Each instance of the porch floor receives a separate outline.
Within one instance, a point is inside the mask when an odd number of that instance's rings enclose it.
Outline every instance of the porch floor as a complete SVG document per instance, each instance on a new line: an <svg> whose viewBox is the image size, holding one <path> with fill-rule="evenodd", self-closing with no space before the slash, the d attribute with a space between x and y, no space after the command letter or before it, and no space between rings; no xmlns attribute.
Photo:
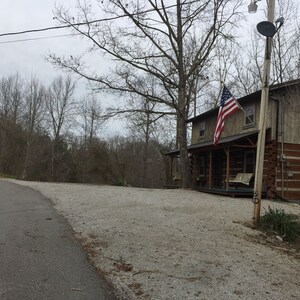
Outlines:
<svg viewBox="0 0 300 300"><path fill-rule="evenodd" d="M253 188L231 188L227 190L224 188L212 188L200 187L196 187L193 189L202 192L213 194L223 195L233 197L243 197L252 198L253 196ZM179 185L166 185L162 188L169 189L179 189L182 187ZM264 197L265 195L263 194L262 196Z"/></svg>
<svg viewBox="0 0 300 300"><path fill-rule="evenodd" d="M220 188L213 188L197 187L196 190L199 191L214 194L224 195L232 197L245 197L252 198L253 196L253 188L231 188L227 190L228 189Z"/></svg>
<svg viewBox="0 0 300 300"><path fill-rule="evenodd" d="M163 188L166 189L180 189L181 187L181 185L177 185L173 184L174 185L170 184L172 185L164 185Z"/></svg>

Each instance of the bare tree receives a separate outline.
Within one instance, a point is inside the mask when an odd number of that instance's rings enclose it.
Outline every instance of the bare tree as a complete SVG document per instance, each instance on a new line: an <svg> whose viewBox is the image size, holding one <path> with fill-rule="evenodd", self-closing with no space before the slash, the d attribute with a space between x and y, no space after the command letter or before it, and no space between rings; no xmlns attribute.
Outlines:
<svg viewBox="0 0 300 300"><path fill-rule="evenodd" d="M282 83L282 82L298 78L299 76L300 43L300 25L298 21L299 5L294 3L296 2L289 0L284 1L278 1L277 9L276 13L278 17L284 17L284 24L276 34L273 41L273 51L274 59L272 59L272 75L274 83Z"/></svg>
<svg viewBox="0 0 300 300"><path fill-rule="evenodd" d="M152 102L147 99L144 102L141 98L141 112L132 113L126 117L126 122L132 136L133 136L138 140L142 141L143 145L142 156L143 165L142 172L142 186L147 188L147 179L149 178L148 173L148 167L150 158L149 157L149 143L151 138L157 129L156 124L158 120L163 115L159 116L153 113L157 104L156 102ZM138 105L133 103L134 107L138 107Z"/></svg>
<svg viewBox="0 0 300 300"><path fill-rule="evenodd" d="M232 85L234 90L241 96L243 96L255 92L261 88L262 76L262 72L264 49L264 38L256 32L252 32L250 35L250 41L247 41L247 48L245 44L241 45L236 49L235 54L235 58L232 66L234 67L233 76L235 80L232 81Z"/></svg>
<svg viewBox="0 0 300 300"><path fill-rule="evenodd" d="M83 98L80 102L76 109L77 115L77 122L82 131L83 138L81 144L81 161L77 163L80 165L82 174L83 182L87 182L91 168L96 165L95 164L94 156L95 152L95 147L99 147L99 140L97 140L97 135L102 128L106 120L103 116L102 108L99 101L94 93Z"/></svg>
<svg viewBox="0 0 300 300"><path fill-rule="evenodd" d="M199 112L203 112L218 106L222 90L223 83L226 83L226 85L231 91L236 80L233 66L236 60L238 53L236 43L233 37L228 36L228 37L218 41L216 47L213 52L215 58L210 67L207 71L207 77L200 81L201 87L197 96L205 100L197 101L201 104L198 108Z"/></svg>
<svg viewBox="0 0 300 300"><path fill-rule="evenodd" d="M73 98L73 95L75 87L75 83L73 83L70 77L63 78L61 76L55 79L54 79L48 90L47 94L46 103L46 109L48 113L49 119L49 133L52 138L52 176L54 180L56 178L55 173L55 169L57 157L57 149L62 133L67 131L70 122L73 118L75 106L75 102Z"/></svg>
<svg viewBox="0 0 300 300"><path fill-rule="evenodd" d="M96 83L98 89L115 91L124 95L129 94L135 94L152 101L165 105L167 109L175 111L177 119L177 133L178 145L181 156L181 168L182 186L186 188L189 184L189 162L187 152L187 130L186 121L188 117L192 100L191 90L194 89L196 77L195 73L202 77L218 38L227 36L238 15L237 10L242 1L219 0L185 1L176 0L173 4L162 0L137 1L127 2L119 0L106 0L99 2L102 9L108 16L107 22L91 22L93 16L91 4L79 3L79 11L78 16L74 17L61 7L56 10L56 18L63 24L71 25L75 31L88 39L92 44L91 50L100 50L109 56L116 64L114 72L107 74L95 74L84 67L84 63L78 58L73 57L67 58L51 55L48 60L59 66L70 70ZM151 85L145 80L149 74L155 78L158 93L151 94ZM78 22L84 22L87 26L78 26ZM118 21L122 18L122 22Z"/></svg>
<svg viewBox="0 0 300 300"><path fill-rule="evenodd" d="M77 107L76 111L78 116L77 121L79 125L83 132L85 142L91 141L97 134L104 124L105 120L103 116L103 111L100 104L100 101L97 99L95 94L94 94L83 97L80 103Z"/></svg>
<svg viewBox="0 0 300 300"><path fill-rule="evenodd" d="M28 169L31 158L31 147L33 136L41 127L41 123L43 119L45 111L45 102L46 90L44 86L35 78L31 78L31 79L27 86L26 91L25 101L24 105L23 118L24 127L26 135L26 142L25 155L24 166L22 174L22 180L27 178Z"/></svg>
<svg viewBox="0 0 300 300"><path fill-rule="evenodd" d="M281 83L290 80L295 79L299 77L300 47L300 29L298 21L298 6L291 0L285 1L278 1L276 13L277 18L283 16L285 20L283 26L278 30L273 39L272 56L272 64L270 80L271 84ZM261 36L255 29L251 36L251 41L246 41L247 45L242 44L239 50L240 54L236 56L236 59L234 64L235 68L235 77L236 75L235 88L243 95L257 91L261 88L264 52L265 37Z"/></svg>
<svg viewBox="0 0 300 300"><path fill-rule="evenodd" d="M22 163L23 158L22 148L24 141L22 133L22 129L20 123L23 101L24 85L18 73L15 75L1 78L0 85L0 171L9 174L17 174L23 166Z"/></svg>
<svg viewBox="0 0 300 300"><path fill-rule="evenodd" d="M1 115L6 118L10 120L12 124L16 125L21 115L22 104L24 89L24 84L20 77L18 73L14 75L6 78L2 77L0 84L1 88L0 89L0 95Z"/></svg>

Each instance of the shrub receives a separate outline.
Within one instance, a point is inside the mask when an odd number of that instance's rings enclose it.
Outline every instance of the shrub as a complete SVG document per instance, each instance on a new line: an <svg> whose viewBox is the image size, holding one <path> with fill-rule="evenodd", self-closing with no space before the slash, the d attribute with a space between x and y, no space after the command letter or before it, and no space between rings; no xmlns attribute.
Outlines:
<svg viewBox="0 0 300 300"><path fill-rule="evenodd" d="M5 173L0 173L0 178L7 178L12 179L16 179L16 176L12 175L4 174Z"/></svg>
<svg viewBox="0 0 300 300"><path fill-rule="evenodd" d="M127 186L126 183L127 182L121 179L120 179L116 181L111 185L116 186Z"/></svg>
<svg viewBox="0 0 300 300"><path fill-rule="evenodd" d="M280 235L288 241L294 241L300 237L300 225L299 218L291 213L287 213L284 209L276 208L272 209L270 205L261 219L261 223L262 227L266 229L270 229L274 231Z"/></svg>

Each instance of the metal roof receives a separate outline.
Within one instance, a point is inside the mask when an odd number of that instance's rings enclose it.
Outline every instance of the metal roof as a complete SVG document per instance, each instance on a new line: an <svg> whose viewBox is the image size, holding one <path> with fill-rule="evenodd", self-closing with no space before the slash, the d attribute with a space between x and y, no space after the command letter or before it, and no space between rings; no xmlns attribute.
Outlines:
<svg viewBox="0 0 300 300"><path fill-rule="evenodd" d="M282 83L277 84L273 85L270 85L270 92L273 91L280 89L285 88L296 85L299 85L300 83L300 79L295 79L297 80L293 80ZM219 107L216 107L212 109L200 114L200 115L193 117L187 120L187 123L193 122L203 118L209 115L213 114L217 114ZM252 98L257 97L261 94L261 90L256 91L248 95L235 99L240 103L242 103Z"/></svg>

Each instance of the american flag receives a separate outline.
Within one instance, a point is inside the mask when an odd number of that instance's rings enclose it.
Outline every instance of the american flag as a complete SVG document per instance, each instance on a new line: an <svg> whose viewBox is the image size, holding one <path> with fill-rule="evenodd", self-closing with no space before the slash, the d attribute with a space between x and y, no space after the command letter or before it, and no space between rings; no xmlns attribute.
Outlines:
<svg viewBox="0 0 300 300"><path fill-rule="evenodd" d="M224 129L225 122L226 118L227 118L236 111L241 108L239 104L234 98L225 85L224 84L223 88L220 104L217 120L217 122L214 134L214 144L217 145L221 134Z"/></svg>

